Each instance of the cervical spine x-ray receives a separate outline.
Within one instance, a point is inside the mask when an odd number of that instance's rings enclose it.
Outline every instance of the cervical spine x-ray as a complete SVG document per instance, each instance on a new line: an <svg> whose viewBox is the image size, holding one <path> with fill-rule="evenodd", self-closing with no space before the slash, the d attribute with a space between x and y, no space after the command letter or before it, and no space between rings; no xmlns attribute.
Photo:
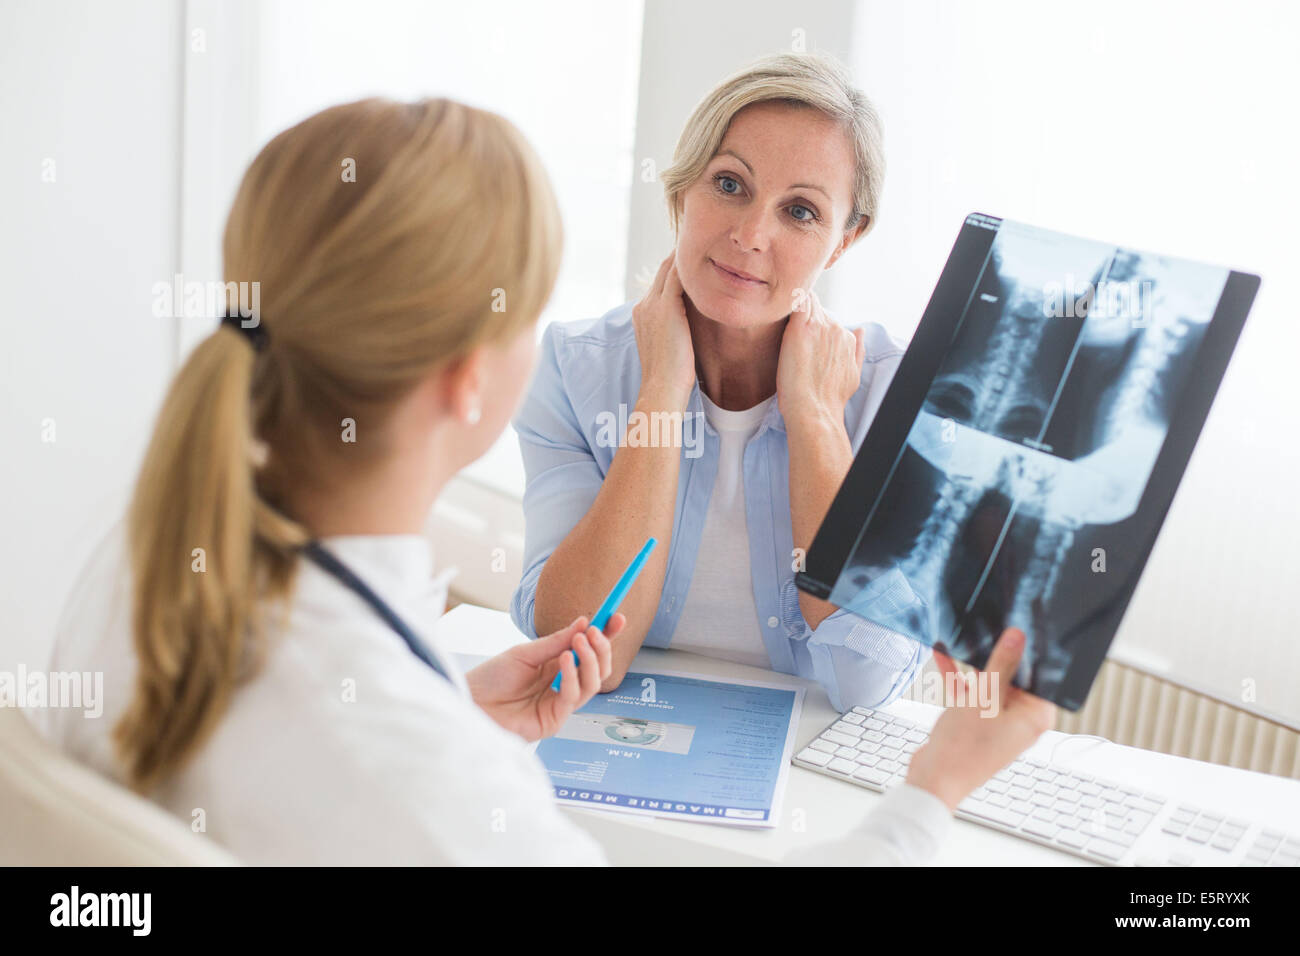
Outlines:
<svg viewBox="0 0 1300 956"><path fill-rule="evenodd" d="M1147 552L1124 521L1135 514L1229 271L1002 222L919 414L832 590L831 601L877 623L965 660L984 661L1004 627L1020 627L1029 639L1015 683L1038 695L1077 706L1087 690L1064 687L1079 641L1090 639L1089 615L1125 575L1139 573Z"/></svg>

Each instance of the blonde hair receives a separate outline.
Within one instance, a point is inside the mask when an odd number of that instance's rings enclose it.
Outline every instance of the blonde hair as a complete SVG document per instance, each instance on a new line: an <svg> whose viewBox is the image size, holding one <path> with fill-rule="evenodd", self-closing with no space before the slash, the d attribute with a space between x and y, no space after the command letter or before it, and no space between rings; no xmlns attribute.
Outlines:
<svg viewBox="0 0 1300 956"><path fill-rule="evenodd" d="M661 175L673 230L678 230L682 193L701 176L707 164L716 154L734 116L747 106L776 101L815 109L840 122L854 144L855 166L852 206L844 231L849 232L865 219L864 236L875 224L885 170L882 123L873 104L855 87L847 70L833 58L819 54L782 53L766 56L724 80L698 104L687 121L676 146L672 164Z"/></svg>
<svg viewBox="0 0 1300 956"><path fill-rule="evenodd" d="M133 582L132 628L139 669L132 700L113 735L132 787L146 793L193 755L216 726L238 684L253 674L266 652L263 604L291 598L297 554L310 532L283 511L285 489L308 482L326 489L350 468L366 468L387 456L385 422L396 403L429 374L483 345L502 342L534 324L554 286L562 251L561 221L551 186L538 158L515 127L498 115L440 98L408 103L369 99L324 110L274 137L242 177L222 243L226 282L259 282L259 321L270 343L256 353L235 329L218 328L194 350L170 386L143 463L126 522ZM355 442L340 441L345 417L354 421Z"/></svg>

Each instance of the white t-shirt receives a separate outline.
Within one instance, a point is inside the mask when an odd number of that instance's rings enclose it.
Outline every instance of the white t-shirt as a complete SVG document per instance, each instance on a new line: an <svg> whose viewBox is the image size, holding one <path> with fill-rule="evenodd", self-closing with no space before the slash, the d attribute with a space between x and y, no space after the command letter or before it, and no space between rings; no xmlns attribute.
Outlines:
<svg viewBox="0 0 1300 956"><path fill-rule="evenodd" d="M671 641L672 648L768 669L772 665L759 628L758 615L753 593L743 471L745 447L758 431L775 395L749 409L734 412L720 408L701 390L705 416L720 438L719 459L691 583Z"/></svg>
<svg viewBox="0 0 1300 956"><path fill-rule="evenodd" d="M455 680L451 684L425 665L359 596L304 558L287 625L273 634L262 670L238 688L214 733L191 761L150 797L189 825L201 809L207 834L247 864L600 864L606 862L601 846L559 810L545 769L522 739L500 727L474 704L454 663L438 658ZM136 662L129 628L130 579L121 526L97 550L75 586L59 627L51 670L103 671L103 716L91 719L72 709L29 710L28 717L64 752L120 783L123 779L110 736L133 691ZM784 860L793 863L914 864L933 853L952 819L943 803L927 792L906 785L887 795L861 825L837 843L808 847ZM322 543L387 602L415 631L425 638L445 607L445 583L433 577L433 555L427 539L416 535L326 537Z"/></svg>

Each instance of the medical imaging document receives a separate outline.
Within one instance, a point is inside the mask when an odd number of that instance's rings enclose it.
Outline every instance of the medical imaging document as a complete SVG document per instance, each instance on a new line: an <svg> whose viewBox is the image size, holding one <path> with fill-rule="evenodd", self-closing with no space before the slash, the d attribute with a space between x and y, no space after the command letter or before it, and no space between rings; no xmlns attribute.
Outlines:
<svg viewBox="0 0 1300 956"><path fill-rule="evenodd" d="M799 586L871 621L982 668L1004 627L1022 628L1028 643L1015 684L1074 711L1082 706L1163 521L1259 282L1256 277L974 214L967 219L922 323L851 471L812 548Z"/></svg>
<svg viewBox="0 0 1300 956"><path fill-rule="evenodd" d="M609 810L748 827L777 826L804 692L800 687L741 680L721 681L681 672L629 672L616 690L593 700L573 714L555 735L538 743L536 753L549 771L557 801Z"/></svg>

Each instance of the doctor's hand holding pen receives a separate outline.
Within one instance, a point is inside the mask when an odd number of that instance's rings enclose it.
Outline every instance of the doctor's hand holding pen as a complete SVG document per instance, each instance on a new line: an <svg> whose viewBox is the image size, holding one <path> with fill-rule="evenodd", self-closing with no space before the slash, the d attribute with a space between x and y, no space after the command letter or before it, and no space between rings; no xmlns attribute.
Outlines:
<svg viewBox="0 0 1300 956"><path fill-rule="evenodd" d="M1026 643L1022 631L1009 627L1000 637L987 663L995 715L989 716L990 702L968 692L963 706L949 706L931 729L929 741L913 755L906 781L936 795L952 810L970 793L1019 756L1055 723L1056 706L1011 685ZM936 651L933 656L948 685L952 679L964 680L950 658Z"/></svg>
<svg viewBox="0 0 1300 956"><path fill-rule="evenodd" d="M592 698L613 670L610 639L622 631L627 623L625 615L616 612L645 567L658 539L650 536L632 560L589 622L583 615L563 629L531 643L515 647L466 674L474 701L500 724L530 741L554 735L572 713Z"/></svg>
<svg viewBox="0 0 1300 956"><path fill-rule="evenodd" d="M530 742L554 735L570 715L591 699L611 672L610 640L627 624L624 615L614 613L603 630L589 625L587 616L580 616L568 626L548 636L518 645L484 662L466 673L466 680L475 703L499 725ZM558 692L551 689L557 674L562 677Z"/></svg>

